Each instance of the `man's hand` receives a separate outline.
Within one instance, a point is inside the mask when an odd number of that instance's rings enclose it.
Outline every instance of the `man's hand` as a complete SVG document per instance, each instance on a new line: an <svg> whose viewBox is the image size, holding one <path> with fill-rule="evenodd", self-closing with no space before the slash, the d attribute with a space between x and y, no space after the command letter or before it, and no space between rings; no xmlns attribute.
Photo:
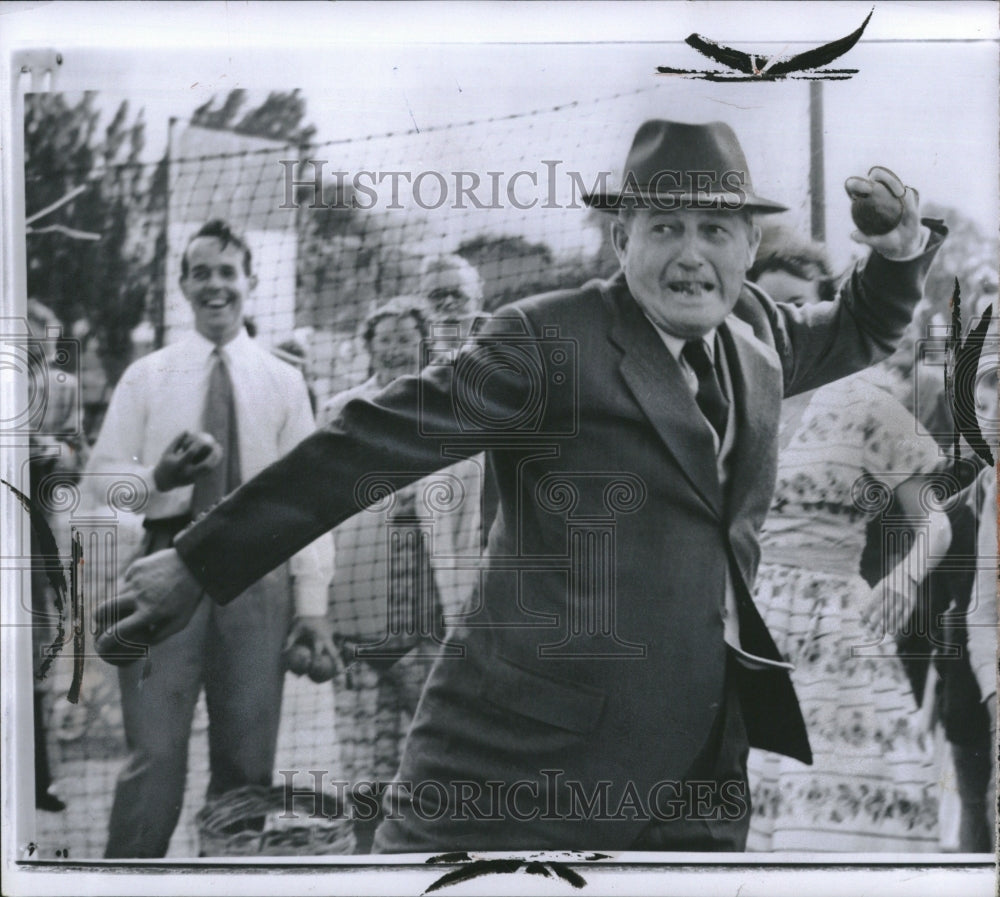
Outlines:
<svg viewBox="0 0 1000 897"><path fill-rule="evenodd" d="M867 245L888 259L904 259L914 256L919 252L923 238L923 229L919 216L919 197L917 191L907 186L891 171L882 167L873 167L867 177L849 177L845 183L845 189L854 204L876 203L888 193L888 203L897 203L902 206L901 216L895 227L881 234L864 232L859 228L850 235L853 241Z"/></svg>
<svg viewBox="0 0 1000 897"><path fill-rule="evenodd" d="M122 588L118 595L101 604L96 610L94 616L97 632L95 643L98 653L109 663L122 666L146 655L146 647L160 642L184 628L191 618L203 594L202 586L195 580L174 549L166 549L137 561L127 569Z"/></svg>
<svg viewBox="0 0 1000 897"><path fill-rule="evenodd" d="M168 445L153 471L153 478L157 489L163 493L179 487L189 485L202 474L215 467L222 460L223 449L211 435L203 432L195 433L183 431Z"/></svg>
<svg viewBox="0 0 1000 897"><path fill-rule="evenodd" d="M326 616L303 615L296 617L292 624L284 648L286 665L290 671L300 676L306 674L315 682L319 683L329 681L337 673L343 671L343 663L334 645L331 623Z"/></svg>

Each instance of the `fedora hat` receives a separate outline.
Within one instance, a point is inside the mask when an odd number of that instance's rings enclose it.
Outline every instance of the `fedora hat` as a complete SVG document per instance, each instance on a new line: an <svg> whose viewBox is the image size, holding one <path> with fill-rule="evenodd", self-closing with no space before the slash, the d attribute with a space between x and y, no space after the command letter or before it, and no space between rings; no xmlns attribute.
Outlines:
<svg viewBox="0 0 1000 897"><path fill-rule="evenodd" d="M786 207L757 195L754 190L745 157L735 133L730 126L722 122L691 124L662 120L648 120L638 129L625 162L623 184L616 190L607 192L599 191L582 196L586 204L601 211L616 211L622 208L640 208L666 211L680 208L746 210L764 214L787 211Z"/></svg>

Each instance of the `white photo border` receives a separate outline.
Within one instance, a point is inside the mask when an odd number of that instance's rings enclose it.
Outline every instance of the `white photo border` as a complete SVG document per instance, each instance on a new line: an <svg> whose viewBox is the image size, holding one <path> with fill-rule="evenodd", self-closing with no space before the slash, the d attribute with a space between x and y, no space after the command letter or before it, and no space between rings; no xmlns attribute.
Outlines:
<svg viewBox="0 0 1000 897"><path fill-rule="evenodd" d="M30 88L70 91L118 85L123 76L142 89L182 90L194 85L209 95L251 82L259 60L270 57L274 66L283 50L322 53L339 46L391 48L423 43L475 44L620 43L677 42L693 31L709 32L723 42L824 41L851 28L873 8L872 2L742 3L735 2L463 3L104 3L7 3L0 7L0 81L2 100L0 223L3 233L1 317L16 318L25 314L24 197L20 99L27 83L53 60L51 82L36 80ZM29 778L15 774L18 758L30 757L29 635L25 627L2 627L3 870L8 894L54 894L85 890L93 894L256 893L422 893L447 867L427 867L420 858L353 858L344 863L289 862L125 863L77 862L51 865L23 861L24 833L33 829ZM624 890L651 894L856 894L862 888L885 895L992 893L996 873L990 863L943 857L936 863L863 857L856 865L795 856L770 862L727 857L702 866L688 859L636 854L601 863L573 866L588 879L584 894ZM996 5L990 2L876 2L866 42L974 41L998 44ZM454 893L569 893L568 885L519 874L447 889ZM20 506L5 487L2 502L2 552L9 558L16 528L25 526ZM2 479L13 483L26 458L26 446L3 446ZM11 576L2 582L3 621L15 620L20 602ZM0 397L8 407L23 404L25 384L4 377ZM211 58L218 64L206 77L204 63Z"/></svg>

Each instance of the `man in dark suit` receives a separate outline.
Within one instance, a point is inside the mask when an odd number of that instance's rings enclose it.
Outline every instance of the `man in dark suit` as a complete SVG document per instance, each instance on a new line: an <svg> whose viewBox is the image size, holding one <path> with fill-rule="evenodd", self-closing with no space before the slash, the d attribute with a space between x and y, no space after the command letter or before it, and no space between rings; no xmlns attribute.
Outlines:
<svg viewBox="0 0 1000 897"><path fill-rule="evenodd" d="M463 348L437 354L418 377L401 378L372 400L348 403L339 418L235 493L176 539L176 549L135 565L122 596L99 611L99 649L121 637L147 644L182 626L200 599L227 602L280 560L378 497L378 476L400 485L483 449L500 503L491 527L478 604L459 622L428 680L374 846L381 852L535 848L743 850L749 815L745 765L747 743L810 761L808 738L784 662L754 607L751 590L759 555L757 537L772 495L780 398L846 375L889 354L908 321L944 229L918 221L916 193L892 178L885 182L904 208L899 224L881 237L860 237L876 251L846 280L836 301L806 308L778 305L744 280L760 237L754 216L784 209L755 193L737 137L727 125L650 121L639 129L626 163L624 189L586 197L590 205L608 211L622 271L612 280L519 301L481 322ZM871 193L873 183L860 178L847 185L857 198Z"/></svg>

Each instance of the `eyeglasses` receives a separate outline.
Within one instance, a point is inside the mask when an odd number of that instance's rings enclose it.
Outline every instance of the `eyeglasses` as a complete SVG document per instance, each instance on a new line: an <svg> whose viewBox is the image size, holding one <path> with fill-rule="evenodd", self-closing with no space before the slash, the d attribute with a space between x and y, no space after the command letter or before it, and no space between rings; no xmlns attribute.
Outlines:
<svg viewBox="0 0 1000 897"><path fill-rule="evenodd" d="M461 290L457 288L451 288L443 287L432 290L428 294L428 299L435 302L439 302L448 299L458 299L464 301L469 301L468 296Z"/></svg>

